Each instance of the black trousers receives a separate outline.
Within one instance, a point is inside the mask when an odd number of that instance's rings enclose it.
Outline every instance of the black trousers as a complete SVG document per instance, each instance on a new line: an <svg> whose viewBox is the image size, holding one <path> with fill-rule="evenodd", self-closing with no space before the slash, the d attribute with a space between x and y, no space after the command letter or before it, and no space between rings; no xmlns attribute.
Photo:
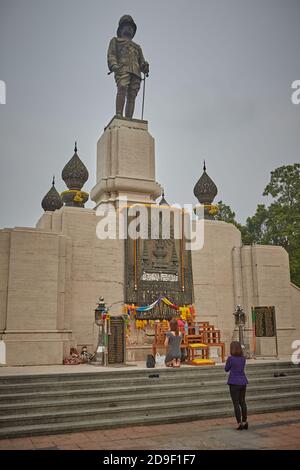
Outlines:
<svg viewBox="0 0 300 470"><path fill-rule="evenodd" d="M243 385L229 385L231 398L233 403L235 415L237 422L237 423L241 423L241 421L246 422L247 420L247 408L245 399L246 391L246 385L242 386ZM241 419L242 416L242 421Z"/></svg>

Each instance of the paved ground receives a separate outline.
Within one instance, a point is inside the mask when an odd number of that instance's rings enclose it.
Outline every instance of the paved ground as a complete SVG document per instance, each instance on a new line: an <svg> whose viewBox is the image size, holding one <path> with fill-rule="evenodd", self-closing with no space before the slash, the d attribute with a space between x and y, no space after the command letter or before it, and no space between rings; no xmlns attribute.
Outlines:
<svg viewBox="0 0 300 470"><path fill-rule="evenodd" d="M48 449L59 450L139 450L180 450L191 449L195 450L216 449L279 449L300 450L300 410L254 415L249 417L249 430L235 431L235 424L232 418L192 421L194 422L146 426L139 426L106 430L91 431L66 434L0 440L0 450Z"/></svg>

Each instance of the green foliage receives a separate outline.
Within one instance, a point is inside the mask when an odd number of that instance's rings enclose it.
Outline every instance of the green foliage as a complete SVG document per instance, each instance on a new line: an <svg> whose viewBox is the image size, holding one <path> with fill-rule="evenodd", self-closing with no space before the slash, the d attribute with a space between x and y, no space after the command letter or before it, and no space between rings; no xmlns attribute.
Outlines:
<svg viewBox="0 0 300 470"><path fill-rule="evenodd" d="M264 191L263 195L271 195L275 200L275 202L283 205L292 207L298 204L299 209L300 187L300 164L289 165L280 167L271 172L271 181L266 187Z"/></svg>
<svg viewBox="0 0 300 470"><path fill-rule="evenodd" d="M238 224L235 219L235 214L230 207L224 204L220 201L218 220L223 220L235 225L241 230L243 243L246 244L254 244L279 245L285 248L289 254L291 278L292 282L300 286L300 164L294 164L280 167L271 172L271 178L263 193L266 196L271 196L273 200L268 208L263 204L258 205L255 214L247 219L245 227Z"/></svg>
<svg viewBox="0 0 300 470"><path fill-rule="evenodd" d="M230 223L236 224L235 217L235 212L232 211L229 205L224 204L221 200L217 204L218 208L218 212L216 216L215 217L216 220L220 220L225 222Z"/></svg>

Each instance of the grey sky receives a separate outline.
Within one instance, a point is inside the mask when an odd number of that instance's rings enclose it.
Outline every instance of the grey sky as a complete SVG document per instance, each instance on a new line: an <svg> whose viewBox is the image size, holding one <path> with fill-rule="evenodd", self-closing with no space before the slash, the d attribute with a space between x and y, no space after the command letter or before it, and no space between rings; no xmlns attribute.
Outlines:
<svg viewBox="0 0 300 470"><path fill-rule="evenodd" d="M206 159L208 173L219 187L217 199L230 204L241 221L253 214L258 203L266 200L261 195L273 168L299 161L300 137L300 105L291 104L291 83L300 77L300 0L126 0L0 0L0 78L7 84L7 105L0 105L0 174L1 182L0 227L21 226L34 226L41 213L41 199L51 186L52 174L56 175L56 186L59 191L65 190L60 171L73 153L74 139L78 141L78 153L88 168L91 177L83 189L89 191L94 186L96 173L96 144L104 127L114 115L115 85L113 76L107 76L106 54L109 41L115 34L119 18L124 14L131 14L137 24L137 33L134 40L142 46L145 57L150 62L150 76L146 84L145 119L149 120L149 130L156 140L156 178L164 187L168 202L194 203L193 188L202 171L202 161ZM140 93L134 117L140 118L142 93Z"/></svg>

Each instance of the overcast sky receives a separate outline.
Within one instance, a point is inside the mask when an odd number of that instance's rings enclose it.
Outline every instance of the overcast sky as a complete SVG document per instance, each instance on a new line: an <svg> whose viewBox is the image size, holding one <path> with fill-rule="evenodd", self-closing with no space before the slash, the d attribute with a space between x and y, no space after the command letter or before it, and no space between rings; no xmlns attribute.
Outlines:
<svg viewBox="0 0 300 470"><path fill-rule="evenodd" d="M1 186L0 227L34 226L42 213L41 200L50 187L52 175L56 175L56 186L59 191L66 189L61 178L61 170L73 154L74 140L78 140L78 153L90 172L90 177L84 188L88 192L94 186L96 174L96 144L105 126L114 115L116 90L113 76L107 76L106 54L109 41L115 35L119 18L124 14L131 14L137 25L135 41L141 45L146 59L150 64L150 75L146 85L145 119L149 120L149 130L156 140L156 179L164 186L168 202L185 203L196 202L192 190L202 171L202 162L205 157L208 173L219 187L216 201L221 199L232 207L240 221L253 214L258 203L265 201L262 192L269 180L271 169L300 161L300 106L291 103L291 83L300 78L300 0L115 0L0 0L0 79L6 82L7 92L6 105L0 104L0 182ZM135 117L141 117L141 91L137 103Z"/></svg>

